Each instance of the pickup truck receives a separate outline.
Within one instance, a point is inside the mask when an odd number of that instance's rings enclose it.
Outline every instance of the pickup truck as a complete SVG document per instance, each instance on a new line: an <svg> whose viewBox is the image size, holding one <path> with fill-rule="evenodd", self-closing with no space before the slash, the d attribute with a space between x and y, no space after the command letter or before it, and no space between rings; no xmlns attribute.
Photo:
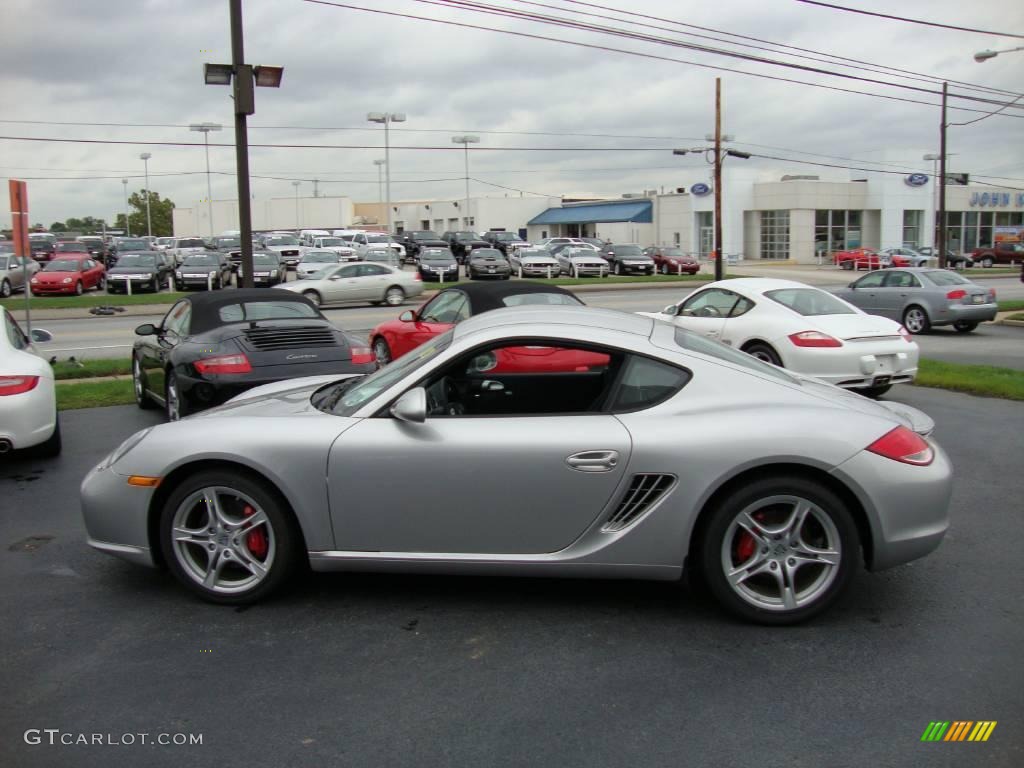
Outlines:
<svg viewBox="0 0 1024 768"><path fill-rule="evenodd" d="M994 264L1007 264L1024 262L1024 244L1020 243L998 242L994 247L975 249L972 253L972 259L974 263L983 267L990 267Z"/></svg>

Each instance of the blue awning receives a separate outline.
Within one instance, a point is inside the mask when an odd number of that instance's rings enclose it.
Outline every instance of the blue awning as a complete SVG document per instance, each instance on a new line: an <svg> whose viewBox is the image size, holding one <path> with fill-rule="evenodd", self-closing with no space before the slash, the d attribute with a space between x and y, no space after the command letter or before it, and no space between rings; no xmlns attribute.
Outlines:
<svg viewBox="0 0 1024 768"><path fill-rule="evenodd" d="M631 200L553 208L548 209L528 222L529 225L550 224L576 224L621 222L652 223L652 202L648 200L635 201Z"/></svg>

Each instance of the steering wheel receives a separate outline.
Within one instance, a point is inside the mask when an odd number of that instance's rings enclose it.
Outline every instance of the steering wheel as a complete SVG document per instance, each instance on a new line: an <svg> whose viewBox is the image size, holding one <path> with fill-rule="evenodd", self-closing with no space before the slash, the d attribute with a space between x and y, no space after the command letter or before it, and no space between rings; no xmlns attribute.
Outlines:
<svg viewBox="0 0 1024 768"><path fill-rule="evenodd" d="M447 415L456 416L465 414L465 407L460 401L460 395L451 377L443 377L426 390L427 400L427 415Z"/></svg>
<svg viewBox="0 0 1024 768"><path fill-rule="evenodd" d="M721 317L721 313L716 307L709 305L699 310L699 315L705 317Z"/></svg>

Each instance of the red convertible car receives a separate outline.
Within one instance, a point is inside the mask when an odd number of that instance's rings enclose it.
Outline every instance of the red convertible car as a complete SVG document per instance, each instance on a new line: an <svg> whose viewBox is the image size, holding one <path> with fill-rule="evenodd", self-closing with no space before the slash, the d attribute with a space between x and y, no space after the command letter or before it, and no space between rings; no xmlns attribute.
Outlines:
<svg viewBox="0 0 1024 768"><path fill-rule="evenodd" d="M861 269L878 269L882 267L885 261L884 257L876 251L869 248L860 247L844 251L837 252L834 257L834 263L841 268L848 270Z"/></svg>
<svg viewBox="0 0 1024 768"><path fill-rule="evenodd" d="M101 263L90 258L64 257L54 259L46 263L44 267L31 278L30 285L32 294L37 296L44 295L67 294L81 295L84 291L93 288L103 289L105 282L105 269Z"/></svg>
<svg viewBox="0 0 1024 768"><path fill-rule="evenodd" d="M678 274L683 273L694 275L700 270L700 263L693 257L683 253L680 248L667 246L652 246L644 249L644 253L654 259L655 269L663 274Z"/></svg>
<svg viewBox="0 0 1024 768"><path fill-rule="evenodd" d="M406 311L397 319L380 324L368 335L379 366L383 366L470 316L505 307L532 305L556 305L583 306L582 302L569 291L558 287L524 281L466 284L440 291L420 308ZM479 372L492 371L506 373L547 371L582 372L600 370L609 363L608 355L551 347L507 347L497 354L481 355L471 362Z"/></svg>

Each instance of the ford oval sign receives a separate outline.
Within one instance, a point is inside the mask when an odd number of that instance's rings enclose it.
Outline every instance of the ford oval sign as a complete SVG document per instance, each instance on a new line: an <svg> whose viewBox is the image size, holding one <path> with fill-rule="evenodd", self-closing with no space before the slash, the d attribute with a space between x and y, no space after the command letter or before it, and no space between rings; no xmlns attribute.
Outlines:
<svg viewBox="0 0 1024 768"><path fill-rule="evenodd" d="M691 194L698 196L708 195L711 190L707 184L699 183L691 186L690 189Z"/></svg>
<svg viewBox="0 0 1024 768"><path fill-rule="evenodd" d="M918 187L928 184L929 178L926 174L917 173L906 176L905 181L909 186Z"/></svg>

